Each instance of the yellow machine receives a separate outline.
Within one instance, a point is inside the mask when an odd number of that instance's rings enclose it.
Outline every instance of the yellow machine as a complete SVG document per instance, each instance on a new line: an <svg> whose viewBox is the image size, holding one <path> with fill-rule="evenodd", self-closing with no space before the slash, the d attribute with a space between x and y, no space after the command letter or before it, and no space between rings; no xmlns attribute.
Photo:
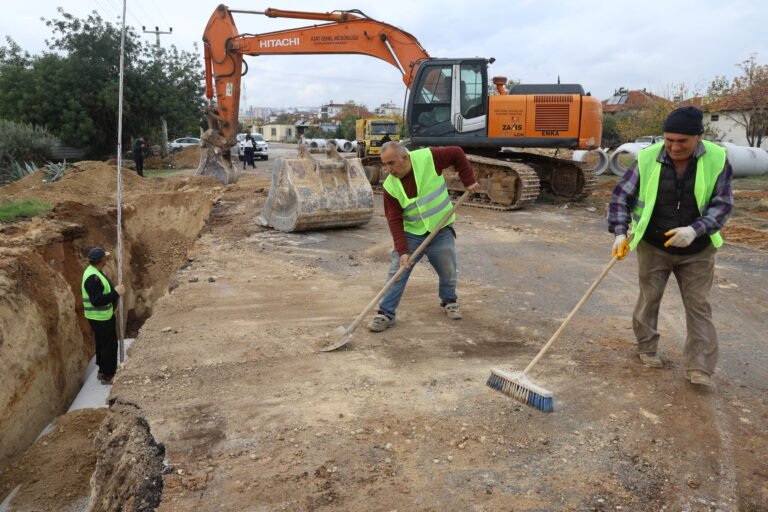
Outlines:
<svg viewBox="0 0 768 512"><path fill-rule="evenodd" d="M392 118L381 117L381 118L358 119L356 122L356 129L357 153L360 158L365 158L371 156L378 156L381 152L381 146L388 141L396 141L400 140L400 127L396 119Z"/></svg>

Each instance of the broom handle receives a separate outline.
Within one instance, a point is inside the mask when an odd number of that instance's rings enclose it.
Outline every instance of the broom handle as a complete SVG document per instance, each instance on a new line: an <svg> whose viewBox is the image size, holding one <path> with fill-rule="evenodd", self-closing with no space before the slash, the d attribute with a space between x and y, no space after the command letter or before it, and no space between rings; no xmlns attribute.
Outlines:
<svg viewBox="0 0 768 512"><path fill-rule="evenodd" d="M407 263L412 263L444 226L459 207L470 195L470 191L465 191L463 195L458 199L451 209L441 220L438 225L410 256ZM354 331L369 312L407 269L407 267L401 266L395 274L388 281L381 290L358 316L347 330L350 333Z"/></svg>
<svg viewBox="0 0 768 512"><path fill-rule="evenodd" d="M559 337L575 315L589 298L618 260L618 256L613 256L611 260L599 276L594 282L589 289L573 309L558 329L522 373L527 374L543 356Z"/></svg>

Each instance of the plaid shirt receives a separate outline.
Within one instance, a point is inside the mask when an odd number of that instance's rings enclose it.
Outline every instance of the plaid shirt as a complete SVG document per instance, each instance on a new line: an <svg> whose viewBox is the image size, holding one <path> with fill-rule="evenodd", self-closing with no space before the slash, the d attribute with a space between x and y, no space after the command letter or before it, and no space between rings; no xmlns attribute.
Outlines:
<svg viewBox="0 0 768 512"><path fill-rule="evenodd" d="M697 237L707 234L713 234L722 228L734 207L732 187L733 171L727 159L725 165L716 182L713 191L712 196L706 209L706 214L696 219L690 226L695 230ZM609 231L617 235L626 235L631 221L631 214L635 206L639 189L640 174L636 162L625 174L613 190L608 210L607 218ZM665 165L674 169L674 164L668 156L664 147L656 160ZM704 144L700 142L693 156L694 164L706 151Z"/></svg>

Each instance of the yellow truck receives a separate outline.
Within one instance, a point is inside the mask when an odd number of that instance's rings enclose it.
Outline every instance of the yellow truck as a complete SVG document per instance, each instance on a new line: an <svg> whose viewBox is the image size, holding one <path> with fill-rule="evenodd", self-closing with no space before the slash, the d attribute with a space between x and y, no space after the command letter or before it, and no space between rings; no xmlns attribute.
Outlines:
<svg viewBox="0 0 768 512"><path fill-rule="evenodd" d="M356 122L356 138L359 158L376 157L380 155L382 145L389 140L395 141L400 140L400 126L395 118L380 118L358 119Z"/></svg>

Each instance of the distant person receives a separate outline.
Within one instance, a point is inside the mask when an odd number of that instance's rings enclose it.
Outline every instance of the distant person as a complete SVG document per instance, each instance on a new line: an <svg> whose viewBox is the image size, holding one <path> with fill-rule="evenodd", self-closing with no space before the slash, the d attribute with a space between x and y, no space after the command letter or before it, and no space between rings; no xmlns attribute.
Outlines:
<svg viewBox="0 0 768 512"><path fill-rule="evenodd" d="M716 387L712 379L718 356L718 342L708 299L714 276L716 250L724 243L720 232L733 208L732 178L733 173L724 148L702 139L703 127L703 112L695 107L682 107L670 113L663 125L663 141L639 151L637 163L628 170L613 191L608 214L609 231L615 234L612 252L621 259L631 250L637 249L640 293L633 315L633 325L639 359L646 367L663 368L664 363L658 352L660 334L657 327L660 304L670 274L675 273L685 309L687 334L683 350L685 378L693 384L710 388ZM633 240L627 241L628 228Z"/></svg>
<svg viewBox="0 0 768 512"><path fill-rule="evenodd" d="M98 378L101 383L106 385L111 384L117 368L117 340L116 323L114 311L120 296L124 294L124 285L113 286L110 280L104 275L103 270L111 254L100 247L95 247L88 252L88 264L83 274L81 287L85 317L88 321L94 334L95 342L96 363L98 367Z"/></svg>
<svg viewBox="0 0 768 512"><path fill-rule="evenodd" d="M145 136L140 136L134 141L133 148L133 157L136 167L136 171L139 176L144 177L143 171L144 159L144 154L147 149L147 140Z"/></svg>
<svg viewBox="0 0 768 512"><path fill-rule="evenodd" d="M244 156L243 169L246 169L246 166L249 165L253 168L255 168L254 153L254 140L251 134L249 133L245 136L244 147Z"/></svg>
<svg viewBox="0 0 768 512"><path fill-rule="evenodd" d="M478 187L471 165L460 147L441 147L420 149L410 152L398 142L392 141L382 146L381 161L390 173L384 183L384 208L394 245L388 276L389 281L401 267L408 268L386 293L380 302L378 312L368 326L369 330L376 332L384 331L395 323L395 314L412 269L409 257L437 226L452 207L443 170L449 167L455 168L466 190L473 191ZM456 235L453 225L453 215L417 258L414 265L425 255L439 276L438 294L441 306L448 318L457 320L462 318L456 294L457 276L457 263L455 241Z"/></svg>

